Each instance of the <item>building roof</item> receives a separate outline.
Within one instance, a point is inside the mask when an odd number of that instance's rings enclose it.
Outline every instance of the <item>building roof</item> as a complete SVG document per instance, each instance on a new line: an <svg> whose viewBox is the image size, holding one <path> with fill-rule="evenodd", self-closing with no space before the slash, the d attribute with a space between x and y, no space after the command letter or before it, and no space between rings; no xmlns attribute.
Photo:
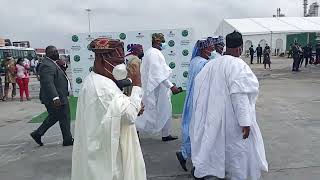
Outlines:
<svg viewBox="0 0 320 180"><path fill-rule="evenodd" d="M257 18L235 19L226 19L221 23L226 23L233 27L236 30L240 32L245 35L261 34L278 33L287 33L310 32L320 32L320 17L274 17L270 18Z"/></svg>

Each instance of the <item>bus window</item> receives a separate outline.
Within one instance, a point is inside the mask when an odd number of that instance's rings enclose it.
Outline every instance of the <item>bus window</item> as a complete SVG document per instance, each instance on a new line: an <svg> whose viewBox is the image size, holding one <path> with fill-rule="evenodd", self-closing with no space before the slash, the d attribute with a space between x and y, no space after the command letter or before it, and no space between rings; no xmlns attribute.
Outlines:
<svg viewBox="0 0 320 180"><path fill-rule="evenodd" d="M35 58L36 56L36 52L31 50L30 51L29 49L28 54L32 56L32 58Z"/></svg>
<svg viewBox="0 0 320 180"><path fill-rule="evenodd" d="M25 58L28 57L28 52L29 51L25 50L23 51L24 55L23 57Z"/></svg>
<svg viewBox="0 0 320 180"><path fill-rule="evenodd" d="M3 59L4 59L4 55L3 54L4 50L0 49L0 60Z"/></svg>
<svg viewBox="0 0 320 180"><path fill-rule="evenodd" d="M23 57L23 55L22 51L18 51L18 56L19 58Z"/></svg>
<svg viewBox="0 0 320 180"><path fill-rule="evenodd" d="M11 49L6 51L10 52L10 53L13 58L14 54L14 51Z"/></svg>
<svg viewBox="0 0 320 180"><path fill-rule="evenodd" d="M12 50L12 57L15 58L16 58L16 50Z"/></svg>
<svg viewBox="0 0 320 180"><path fill-rule="evenodd" d="M13 58L18 59L19 55L18 50L12 50L13 53L12 54Z"/></svg>

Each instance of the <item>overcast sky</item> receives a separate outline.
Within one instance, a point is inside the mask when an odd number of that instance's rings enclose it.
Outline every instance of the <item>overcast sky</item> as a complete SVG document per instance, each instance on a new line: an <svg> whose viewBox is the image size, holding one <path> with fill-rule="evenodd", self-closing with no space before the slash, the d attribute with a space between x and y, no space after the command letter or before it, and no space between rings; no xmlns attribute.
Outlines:
<svg viewBox="0 0 320 180"><path fill-rule="evenodd" d="M21 40L29 40L34 48L43 47L52 44L62 48L68 48L68 34L80 32L88 32L88 21L85 9L88 8L92 9L92 32L98 32L142 30L176 28L189 27L193 27L196 33L196 37L202 37L208 35L212 35L223 18L271 17L276 13L276 8L280 7L287 16L303 16L302 0L55 0L51 1L45 0L1 0L0 13L0 37L8 38L14 41ZM309 0L309 4L316 1L317 0Z"/></svg>

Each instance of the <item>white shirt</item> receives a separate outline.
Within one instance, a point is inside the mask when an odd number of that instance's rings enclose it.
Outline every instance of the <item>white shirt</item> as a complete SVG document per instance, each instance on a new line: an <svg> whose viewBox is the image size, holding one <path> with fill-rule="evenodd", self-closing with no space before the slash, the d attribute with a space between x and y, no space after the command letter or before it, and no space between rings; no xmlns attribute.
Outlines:
<svg viewBox="0 0 320 180"><path fill-rule="evenodd" d="M25 64L23 65L26 65L30 66L30 60L26 58L25 58L23 63Z"/></svg>
<svg viewBox="0 0 320 180"><path fill-rule="evenodd" d="M35 60L35 66L36 68L39 63L39 60Z"/></svg>
<svg viewBox="0 0 320 180"><path fill-rule="evenodd" d="M33 58L30 63L32 63L30 65L32 66L30 67L35 67L36 65L35 64L35 60Z"/></svg>
<svg viewBox="0 0 320 180"><path fill-rule="evenodd" d="M29 78L28 72L27 71L25 67L20 65L21 64L17 64L16 66L17 72L17 78Z"/></svg>

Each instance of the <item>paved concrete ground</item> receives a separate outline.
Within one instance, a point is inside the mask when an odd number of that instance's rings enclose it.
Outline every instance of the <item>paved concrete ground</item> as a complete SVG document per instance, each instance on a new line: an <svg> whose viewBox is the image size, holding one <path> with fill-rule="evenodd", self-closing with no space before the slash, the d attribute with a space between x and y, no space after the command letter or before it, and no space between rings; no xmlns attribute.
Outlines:
<svg viewBox="0 0 320 180"><path fill-rule="evenodd" d="M270 172L263 174L263 180L316 180L320 179L320 94L320 66L308 68L299 73L290 72L291 60L285 59L273 59L273 71L264 71L261 65L252 65L253 69L260 80L260 94L257 106L257 116L264 139ZM45 110L38 100L34 99L34 101L21 103L17 101L10 102L0 102L0 180L70 180L72 147L65 148L61 146L61 137L59 126L55 125L44 137L45 146L39 148L29 137L29 133L40 125L27 123L32 117ZM191 180L189 173L182 172L175 158L175 152L179 147L180 141L164 143L156 136L142 135L141 143L147 168L148 180ZM173 134L180 135L180 119L175 119ZM33 79L31 86L33 96L36 96L38 89L38 83Z"/></svg>

